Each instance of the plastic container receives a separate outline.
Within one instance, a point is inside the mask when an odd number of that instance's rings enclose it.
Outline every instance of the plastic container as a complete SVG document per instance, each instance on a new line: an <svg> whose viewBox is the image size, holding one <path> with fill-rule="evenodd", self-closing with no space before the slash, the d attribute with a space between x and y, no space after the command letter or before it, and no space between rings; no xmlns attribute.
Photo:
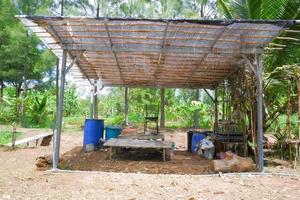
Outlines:
<svg viewBox="0 0 300 200"><path fill-rule="evenodd" d="M83 138L84 150L87 151L91 151L99 147L99 142L102 137L103 139L104 125L104 120L100 119L87 119L85 120L84 131L84 140Z"/></svg>
<svg viewBox="0 0 300 200"><path fill-rule="evenodd" d="M205 134L199 133L194 133L192 136L192 142L191 146L192 144L191 148L193 153L196 152L197 152L198 148L197 144L203 139L206 137Z"/></svg>
<svg viewBox="0 0 300 200"><path fill-rule="evenodd" d="M106 130L105 136L105 140L107 141L112 138L117 138L119 134L120 136L122 129L121 127L117 127L109 126L105 128Z"/></svg>

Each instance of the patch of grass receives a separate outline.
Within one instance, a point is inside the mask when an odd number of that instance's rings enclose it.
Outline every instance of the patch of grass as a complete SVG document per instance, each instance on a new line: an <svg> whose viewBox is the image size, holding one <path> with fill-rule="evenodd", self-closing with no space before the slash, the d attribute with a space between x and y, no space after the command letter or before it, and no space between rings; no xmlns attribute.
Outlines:
<svg viewBox="0 0 300 200"><path fill-rule="evenodd" d="M66 164L59 164L58 167L59 169L64 170L72 170L72 168Z"/></svg>
<svg viewBox="0 0 300 200"><path fill-rule="evenodd" d="M3 130L5 131L0 131L0 144L3 145L11 142L12 138L12 133L11 131ZM21 133L20 132L16 132L16 139L20 137L21 135Z"/></svg>

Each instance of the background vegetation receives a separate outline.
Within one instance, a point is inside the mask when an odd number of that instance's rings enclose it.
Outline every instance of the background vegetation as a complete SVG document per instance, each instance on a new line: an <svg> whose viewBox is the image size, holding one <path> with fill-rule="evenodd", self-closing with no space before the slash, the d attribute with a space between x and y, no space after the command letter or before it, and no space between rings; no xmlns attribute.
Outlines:
<svg viewBox="0 0 300 200"><path fill-rule="evenodd" d="M26 29L22 25L13 15L19 14L38 15L60 15L60 1L54 0L0 0L0 7L0 107L0 123L26 127L52 127L55 119L56 106L55 99L55 67L57 63L57 59L42 43L36 36ZM300 0L237 0L233 1L225 0L96 0L92 1L86 0L64 0L65 15L101 16L124 17L171 18L185 18L208 19L226 18L267 19L300 19ZM298 132L297 111L298 102L300 53L299 42L276 40L272 42L288 46L281 50L268 50L264 58L265 104L265 130L272 131L279 137L291 136L295 138ZM199 97L196 90L166 89L166 119L168 127L191 127L193 123L193 115L195 110L200 111L200 128L210 128L212 124L212 116L213 110L211 101L201 89ZM106 119L106 124L121 124L124 120L124 88L111 88L99 97L99 113L101 117ZM142 123L145 105L150 103L160 105L159 89L146 89L130 88L129 99L130 104L129 115L129 122L137 124ZM81 124L88 115L89 99L78 97L75 88L71 85L67 85L64 108L64 124L75 125ZM299 33L292 33L284 32L284 36L300 39ZM294 26L293 30L300 30L299 26Z"/></svg>

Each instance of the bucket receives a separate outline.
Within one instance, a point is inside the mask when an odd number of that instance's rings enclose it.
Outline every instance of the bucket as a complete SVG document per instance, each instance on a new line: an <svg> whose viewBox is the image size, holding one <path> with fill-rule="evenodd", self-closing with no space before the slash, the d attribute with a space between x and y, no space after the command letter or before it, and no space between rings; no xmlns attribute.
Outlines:
<svg viewBox="0 0 300 200"><path fill-rule="evenodd" d="M122 129L123 128L117 127L109 126L105 128L106 130L105 136L105 140L107 141L112 138L117 138L119 134L120 136Z"/></svg>
<svg viewBox="0 0 300 200"><path fill-rule="evenodd" d="M99 141L102 137L103 139L104 124L104 120L100 119L87 119L85 120L84 131L84 140L83 142L85 151L91 151L99 147Z"/></svg>
<svg viewBox="0 0 300 200"><path fill-rule="evenodd" d="M191 148L193 153L196 152L197 152L198 148L197 145L200 141L206 137L205 134L199 133L194 133L192 136L192 142L191 146L192 144Z"/></svg>

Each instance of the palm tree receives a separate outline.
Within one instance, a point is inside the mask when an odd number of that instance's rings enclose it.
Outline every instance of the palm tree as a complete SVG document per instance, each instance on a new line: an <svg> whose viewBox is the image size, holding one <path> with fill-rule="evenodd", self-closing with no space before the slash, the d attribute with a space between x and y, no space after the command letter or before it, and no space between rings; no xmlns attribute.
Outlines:
<svg viewBox="0 0 300 200"><path fill-rule="evenodd" d="M278 47L284 47L267 51L264 58L265 63L264 72L268 75L266 79L273 80L268 82L267 86L265 86L265 93L268 94L273 93L273 98L265 98L267 102L266 103L269 107L268 109L274 112L281 112L280 114L284 113L283 109L273 109L278 107L278 102L276 99L280 99L280 95L285 95L284 99L286 101L284 105L287 105L287 109L289 109L290 103L289 92L285 93L278 88L286 88L286 80L288 80L290 76L289 72L294 73L295 69L299 67L299 65L292 65L299 62L300 52L299 43L295 43L295 41L284 41L277 39L271 42ZM228 0L217 0L217 6L218 8L225 18L230 19L300 19L300 0L233 0L235 1ZM296 38L300 38L298 32L299 34L300 26L293 26L292 28L296 32L283 32L281 36ZM282 74L276 73L279 71L280 67L286 65L293 67L283 67L286 73ZM300 80L298 77L299 73L295 74L298 80L298 96L300 97ZM298 99L298 121L300 121L300 98ZM279 116L275 113L273 113L268 116ZM300 138L300 123L298 137ZM278 93L274 91L274 88L277 89ZM272 74L272 79L270 79L270 74ZM283 76L287 74L288 75L283 78Z"/></svg>
<svg viewBox="0 0 300 200"><path fill-rule="evenodd" d="M217 5L219 9L224 16L229 19L295 19L299 17L300 11L300 0L234 0L236 1L228 0L217 0Z"/></svg>

